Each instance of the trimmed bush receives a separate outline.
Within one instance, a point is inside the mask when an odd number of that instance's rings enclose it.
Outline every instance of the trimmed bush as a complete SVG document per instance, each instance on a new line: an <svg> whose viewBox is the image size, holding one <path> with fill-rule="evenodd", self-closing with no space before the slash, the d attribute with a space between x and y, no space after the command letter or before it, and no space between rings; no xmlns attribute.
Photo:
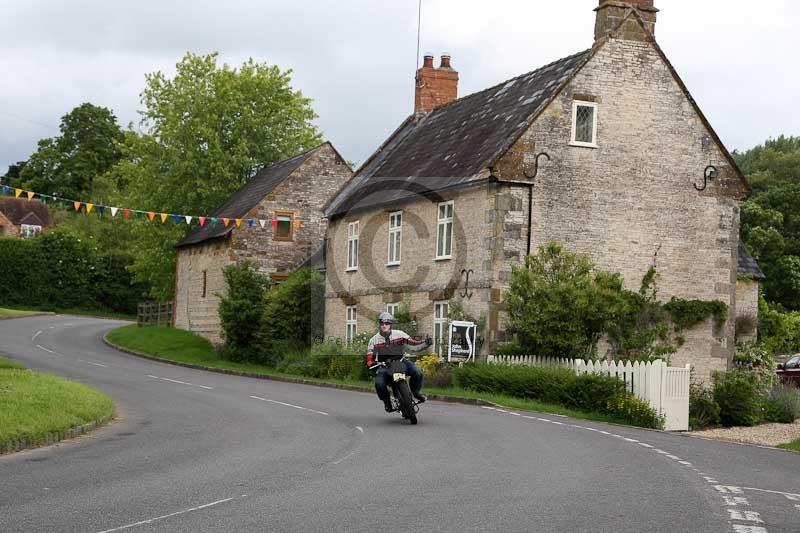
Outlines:
<svg viewBox="0 0 800 533"><path fill-rule="evenodd" d="M645 403L640 401L625 391L623 383L615 377L593 374L576 375L571 370L495 364L467 364L462 367L453 369L454 381L457 386L475 391L500 394L560 405L581 410L607 413L627 423L644 427L657 428L663 427L663 420Z"/></svg>
<svg viewBox="0 0 800 533"><path fill-rule="evenodd" d="M261 344L261 322L263 314L265 293L269 283L266 277L258 272L253 262L244 262L228 266L222 270L228 288L227 293L220 298L219 313L222 329L226 343L222 353L223 358L237 362L246 362L263 363Z"/></svg>
<svg viewBox="0 0 800 533"><path fill-rule="evenodd" d="M691 429L701 429L719 424L720 418L720 406L715 402L713 391L700 387L693 386L690 390L689 417L689 421Z"/></svg>
<svg viewBox="0 0 800 533"><path fill-rule="evenodd" d="M758 386L756 376L746 372L736 370L723 373L718 372L714 376L714 399L720 408L720 422L725 426L753 426L761 420L761 409L762 401L758 394Z"/></svg>
<svg viewBox="0 0 800 533"><path fill-rule="evenodd" d="M363 380L369 379L368 371L365 362L366 347L359 345L345 345L341 343L327 342L314 345L309 351L307 357L309 375L320 378Z"/></svg>

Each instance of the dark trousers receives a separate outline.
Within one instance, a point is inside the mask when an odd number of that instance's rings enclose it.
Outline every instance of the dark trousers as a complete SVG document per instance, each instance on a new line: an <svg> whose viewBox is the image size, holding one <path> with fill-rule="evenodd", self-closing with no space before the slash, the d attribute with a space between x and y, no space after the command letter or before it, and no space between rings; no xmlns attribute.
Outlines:
<svg viewBox="0 0 800 533"><path fill-rule="evenodd" d="M385 402L389 399L389 393L388 388L394 378L387 368L382 368L376 373L375 383L375 387L378 397ZM406 367L405 372L410 378L409 386L413 394L417 394L421 389L423 381L423 373L419 366L410 361L404 361Z"/></svg>

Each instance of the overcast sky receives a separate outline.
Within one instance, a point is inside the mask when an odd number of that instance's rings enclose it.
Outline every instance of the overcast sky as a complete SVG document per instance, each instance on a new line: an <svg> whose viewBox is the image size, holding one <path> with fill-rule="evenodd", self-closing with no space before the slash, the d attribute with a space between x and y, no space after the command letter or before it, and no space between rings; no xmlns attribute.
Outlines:
<svg viewBox="0 0 800 533"><path fill-rule="evenodd" d="M161 70L170 74L183 53L219 51L224 62L237 66L248 57L294 70L293 85L313 99L320 129L350 161L362 162L413 109L413 77L416 64L417 0L85 0L0 0L0 175L8 164L28 158L41 138L57 135L60 117L84 101L113 109L121 124L138 121L139 97L146 73ZM800 135L800 70L798 66L800 11L790 0L655 0L660 10L656 37L729 150L746 149L780 133ZM459 95L472 93L592 46L596 0L423 0L421 52L451 53L453 65L460 73Z"/></svg>

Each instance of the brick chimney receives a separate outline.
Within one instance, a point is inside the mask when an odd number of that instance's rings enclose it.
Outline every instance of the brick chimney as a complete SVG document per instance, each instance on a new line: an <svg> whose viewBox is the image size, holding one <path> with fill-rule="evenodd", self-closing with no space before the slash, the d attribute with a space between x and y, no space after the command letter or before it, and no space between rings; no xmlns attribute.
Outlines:
<svg viewBox="0 0 800 533"><path fill-rule="evenodd" d="M457 99L457 91L459 75L450 65L450 54L442 54L439 68L434 68L433 63L434 58L432 54L425 54L423 66L416 72L415 105L415 113L426 113L440 106Z"/></svg>
<svg viewBox="0 0 800 533"><path fill-rule="evenodd" d="M595 32L595 41L598 41L612 32L617 32L617 37L624 40L649 41L655 34L655 27L658 9L654 7L654 0L600 0L599 6L595 10L597 14ZM650 34L645 33L637 21L633 19L628 19L623 27L619 28L623 20L630 9L636 9L639 15L644 22Z"/></svg>

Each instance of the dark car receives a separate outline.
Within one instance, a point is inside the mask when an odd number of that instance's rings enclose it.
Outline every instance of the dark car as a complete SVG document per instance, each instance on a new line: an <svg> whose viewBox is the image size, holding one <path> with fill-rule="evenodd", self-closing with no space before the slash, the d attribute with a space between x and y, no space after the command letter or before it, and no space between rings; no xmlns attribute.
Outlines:
<svg viewBox="0 0 800 533"><path fill-rule="evenodd" d="M789 359L786 363L777 365L777 373L783 383L797 385L795 386L800 386L800 354L796 354Z"/></svg>

